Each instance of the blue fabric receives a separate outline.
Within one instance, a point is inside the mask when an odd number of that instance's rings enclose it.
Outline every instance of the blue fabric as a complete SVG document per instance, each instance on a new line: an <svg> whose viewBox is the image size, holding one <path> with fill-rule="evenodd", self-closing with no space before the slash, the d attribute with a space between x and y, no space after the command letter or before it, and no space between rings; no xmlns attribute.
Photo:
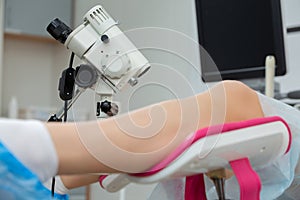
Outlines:
<svg viewBox="0 0 300 200"><path fill-rule="evenodd" d="M48 189L44 187L42 183L39 180L37 176L28 169L17 159L10 152L0 141L0 200L67 200L69 195L63 195L55 194L55 198L52 198L51 193Z"/></svg>

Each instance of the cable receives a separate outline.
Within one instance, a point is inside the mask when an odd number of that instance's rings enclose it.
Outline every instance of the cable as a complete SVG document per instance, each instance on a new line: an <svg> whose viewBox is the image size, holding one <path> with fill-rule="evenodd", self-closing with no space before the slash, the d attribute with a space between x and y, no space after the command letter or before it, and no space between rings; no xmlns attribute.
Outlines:
<svg viewBox="0 0 300 200"><path fill-rule="evenodd" d="M69 63L69 68L72 68L73 66L73 64L75 53L73 52L72 51Z"/></svg>
<svg viewBox="0 0 300 200"><path fill-rule="evenodd" d="M68 106L68 100L65 100L64 103L64 117L63 122L67 122L67 118ZM55 177L52 177L51 192L51 196L54 197L55 193ZM72 52L70 58L69 63L69 67L67 68L71 68L69 69L73 68L73 63L75 55L74 52Z"/></svg>
<svg viewBox="0 0 300 200"><path fill-rule="evenodd" d="M67 122L67 118L68 106L68 100L65 100L64 103L64 117L63 122Z"/></svg>
<svg viewBox="0 0 300 200"><path fill-rule="evenodd" d="M51 191L51 196L54 197L55 193L55 177L52 177Z"/></svg>
<svg viewBox="0 0 300 200"><path fill-rule="evenodd" d="M68 100L65 100L64 103L64 120L62 121L67 122L67 118L68 106ZM69 68L73 68L73 63L75 55L75 54L76 53L72 52L70 57L69 64Z"/></svg>

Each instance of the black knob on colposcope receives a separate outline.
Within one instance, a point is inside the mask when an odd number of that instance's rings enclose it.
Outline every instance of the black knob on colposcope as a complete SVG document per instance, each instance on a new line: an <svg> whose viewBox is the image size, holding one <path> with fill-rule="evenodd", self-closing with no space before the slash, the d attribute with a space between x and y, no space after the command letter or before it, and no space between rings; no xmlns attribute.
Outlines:
<svg viewBox="0 0 300 200"><path fill-rule="evenodd" d="M112 103L106 100L102 102L101 101L100 107L101 111L107 114L107 113L111 112L111 108L112 108L111 104Z"/></svg>
<svg viewBox="0 0 300 200"><path fill-rule="evenodd" d="M57 18L56 18L48 25L46 29L47 29L48 33L57 40L64 44L66 40L72 31L72 29L65 24L60 20Z"/></svg>
<svg viewBox="0 0 300 200"><path fill-rule="evenodd" d="M106 44L109 42L109 37L105 34L101 36L101 41Z"/></svg>

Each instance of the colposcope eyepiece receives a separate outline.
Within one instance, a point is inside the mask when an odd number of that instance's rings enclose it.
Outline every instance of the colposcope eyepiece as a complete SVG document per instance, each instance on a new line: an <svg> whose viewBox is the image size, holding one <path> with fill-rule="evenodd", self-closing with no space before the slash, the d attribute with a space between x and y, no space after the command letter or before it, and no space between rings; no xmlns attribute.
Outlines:
<svg viewBox="0 0 300 200"><path fill-rule="evenodd" d="M47 30L49 34L57 40L64 44L66 40L70 34L73 30L68 26L62 22L62 21L57 18L50 22L51 23L47 26Z"/></svg>

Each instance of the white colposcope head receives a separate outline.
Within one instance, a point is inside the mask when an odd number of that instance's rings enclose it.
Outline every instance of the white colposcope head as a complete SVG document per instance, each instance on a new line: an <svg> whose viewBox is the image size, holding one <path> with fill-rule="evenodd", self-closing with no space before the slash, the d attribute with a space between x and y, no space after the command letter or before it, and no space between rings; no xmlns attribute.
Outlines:
<svg viewBox="0 0 300 200"><path fill-rule="evenodd" d="M84 23L72 31L65 42L65 46L73 51L77 56L86 61L95 67L96 67L100 74L109 80L109 84L113 84L112 86L116 89L120 90L128 83L131 85L135 85L138 77L148 70L150 66L149 62L124 34L118 27L114 19L104 10L102 6L98 5L89 10L84 17Z"/></svg>

